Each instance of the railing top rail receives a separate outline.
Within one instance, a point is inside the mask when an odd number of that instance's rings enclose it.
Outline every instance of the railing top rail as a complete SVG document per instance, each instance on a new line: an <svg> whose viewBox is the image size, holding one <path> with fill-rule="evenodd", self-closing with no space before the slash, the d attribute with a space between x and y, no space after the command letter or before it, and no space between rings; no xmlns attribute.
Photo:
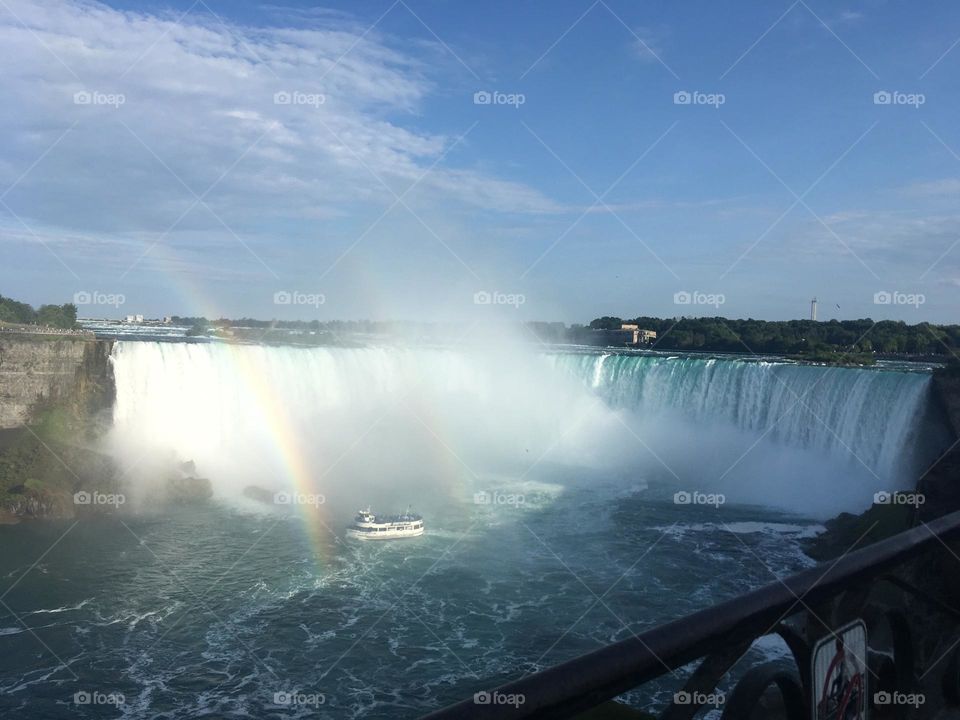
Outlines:
<svg viewBox="0 0 960 720"><path fill-rule="evenodd" d="M425 716L424 720L451 720L567 717L594 706L735 641L750 640L773 629L779 620L830 599L858 582L888 571L929 546L960 537L960 510L845 555L687 616L496 688L496 692L524 696L524 702L519 705L481 705L469 699Z"/></svg>

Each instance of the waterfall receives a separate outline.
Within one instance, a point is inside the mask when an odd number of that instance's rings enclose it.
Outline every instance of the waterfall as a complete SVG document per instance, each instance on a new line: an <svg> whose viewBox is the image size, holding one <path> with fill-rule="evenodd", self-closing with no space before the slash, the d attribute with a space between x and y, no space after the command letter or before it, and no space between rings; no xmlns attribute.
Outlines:
<svg viewBox="0 0 960 720"><path fill-rule="evenodd" d="M126 341L116 343L112 357L117 393L114 414L114 440L136 464L142 456L164 451L179 460L192 460L223 495L246 485L310 485L319 491L361 496L375 487L381 494L401 485L458 497L486 472L538 478L560 465L662 477L688 488L718 486L738 501L772 505L823 515L866 506L876 491L910 486L945 438L931 415L929 373L828 367L773 362L628 354L421 348L304 348Z"/></svg>
<svg viewBox="0 0 960 720"><path fill-rule="evenodd" d="M752 434L765 433L773 442L826 454L850 455L884 477L922 469L917 467L946 440L928 417L931 376L927 373L808 365L747 360L625 354L606 355L568 354L554 356L555 364L583 378L611 405L655 414L675 411L699 424L710 426L732 426Z"/></svg>

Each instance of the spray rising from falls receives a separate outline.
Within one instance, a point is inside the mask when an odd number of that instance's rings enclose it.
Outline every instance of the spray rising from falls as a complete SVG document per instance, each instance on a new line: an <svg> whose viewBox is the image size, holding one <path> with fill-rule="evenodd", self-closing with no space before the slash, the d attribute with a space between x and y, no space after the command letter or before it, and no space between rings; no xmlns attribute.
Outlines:
<svg viewBox="0 0 960 720"><path fill-rule="evenodd" d="M688 489L721 489L731 500L772 505L823 516L868 505L875 491L911 485L918 467L929 460L940 437L928 416L929 376L924 374L739 361L593 353L534 354L527 351L372 348L276 348L214 344L119 342L114 350L116 385L115 440L132 458L159 450L194 462L225 497L250 484L325 493L352 507L374 495L405 503L415 496L465 497L485 473L548 480L552 467L590 468L615 474L659 478Z"/></svg>
<svg viewBox="0 0 960 720"><path fill-rule="evenodd" d="M324 494L328 500L354 508L376 500L399 505L437 494L459 499L467 495L482 471L516 476L549 452L551 459L592 464L602 461L604 431L613 415L576 381L561 374L546 376L543 358L524 352L457 352L431 349L371 348L301 348L175 343L119 342L114 349L114 363L117 394L114 417L114 439L120 452L128 453L131 462L158 454L195 462L199 473L210 478L219 496L237 496L246 485ZM570 416L594 419L595 432L570 433Z"/></svg>

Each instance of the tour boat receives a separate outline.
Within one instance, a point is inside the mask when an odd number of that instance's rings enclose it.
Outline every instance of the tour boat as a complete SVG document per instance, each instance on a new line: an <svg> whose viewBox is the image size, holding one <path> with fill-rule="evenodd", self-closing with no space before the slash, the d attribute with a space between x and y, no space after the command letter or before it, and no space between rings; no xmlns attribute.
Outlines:
<svg viewBox="0 0 960 720"><path fill-rule="evenodd" d="M368 508L358 512L352 525L348 527L346 533L348 537L366 540L385 540L419 536L425 531L422 516L411 513L409 509L404 514L388 516L378 516L374 514Z"/></svg>

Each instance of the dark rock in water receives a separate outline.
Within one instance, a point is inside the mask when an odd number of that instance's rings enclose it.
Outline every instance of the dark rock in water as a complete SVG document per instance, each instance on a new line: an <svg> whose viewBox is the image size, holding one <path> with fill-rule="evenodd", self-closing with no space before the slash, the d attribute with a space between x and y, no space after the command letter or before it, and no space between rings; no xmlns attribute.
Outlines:
<svg viewBox="0 0 960 720"><path fill-rule="evenodd" d="M922 477L918 482L917 489L925 500L919 509L920 521L929 522L939 517L960 509L960 449L954 447L940 458Z"/></svg>
<svg viewBox="0 0 960 720"><path fill-rule="evenodd" d="M876 504L860 515L845 513L825 522L826 531L812 538L804 540L802 544L806 554L816 560L823 561L835 558L906 530L912 527L915 513L914 507L907 504L892 503L888 504Z"/></svg>
<svg viewBox="0 0 960 720"><path fill-rule="evenodd" d="M274 504L274 499L275 493L264 488L252 485L244 488L243 491L243 495L248 498L265 504Z"/></svg>
<svg viewBox="0 0 960 720"><path fill-rule="evenodd" d="M175 503L184 504L209 500L212 496L212 487L209 479L188 476L179 478L170 478L167 483L167 501Z"/></svg>

